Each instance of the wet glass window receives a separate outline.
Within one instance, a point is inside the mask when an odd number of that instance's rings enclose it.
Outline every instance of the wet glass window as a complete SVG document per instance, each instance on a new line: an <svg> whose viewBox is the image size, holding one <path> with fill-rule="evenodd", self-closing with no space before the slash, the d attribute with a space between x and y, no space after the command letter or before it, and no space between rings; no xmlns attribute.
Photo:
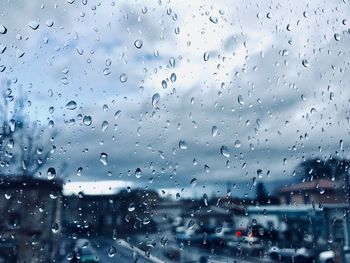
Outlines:
<svg viewBox="0 0 350 263"><path fill-rule="evenodd" d="M0 214L0 262L269 262L350 263L350 205L349 201L350 119L349 63L350 59L350 4L347 0L327 1L242 1L105 0L85 0L33 1L0 0Z"/></svg>

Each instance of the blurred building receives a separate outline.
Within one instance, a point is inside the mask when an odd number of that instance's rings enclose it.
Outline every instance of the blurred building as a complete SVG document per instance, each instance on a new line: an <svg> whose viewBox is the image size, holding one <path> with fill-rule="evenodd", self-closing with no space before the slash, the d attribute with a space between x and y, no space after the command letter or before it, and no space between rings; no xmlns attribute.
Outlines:
<svg viewBox="0 0 350 263"><path fill-rule="evenodd" d="M1 215L0 222L0 258L5 262L59 262L59 257L60 231L61 215L62 182L58 180L47 180L28 177L8 177L0 177L0 211Z"/></svg>
<svg viewBox="0 0 350 263"><path fill-rule="evenodd" d="M316 204L340 204L346 202L346 196L340 186L338 182L335 182L328 179L320 179L318 180L308 181L290 186L285 187L279 190L278 193L280 199L280 203L285 204Z"/></svg>

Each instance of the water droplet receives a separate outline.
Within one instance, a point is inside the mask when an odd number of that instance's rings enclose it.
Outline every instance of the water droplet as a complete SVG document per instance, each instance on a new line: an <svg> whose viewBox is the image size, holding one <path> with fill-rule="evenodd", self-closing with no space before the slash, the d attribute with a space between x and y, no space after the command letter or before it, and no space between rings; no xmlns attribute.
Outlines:
<svg viewBox="0 0 350 263"><path fill-rule="evenodd" d="M334 34L334 38L337 42L338 41L341 39L340 34L336 33Z"/></svg>
<svg viewBox="0 0 350 263"><path fill-rule="evenodd" d="M6 46L2 44L0 44L0 54L3 54L5 52L6 48Z"/></svg>
<svg viewBox="0 0 350 263"><path fill-rule="evenodd" d="M79 55L83 55L84 53L84 49L77 47L76 50Z"/></svg>
<svg viewBox="0 0 350 263"><path fill-rule="evenodd" d="M170 66L174 68L175 66L175 58L173 57L172 56L169 60Z"/></svg>
<svg viewBox="0 0 350 263"><path fill-rule="evenodd" d="M86 126L90 126L92 123L92 117L88 115L85 115L83 118L83 124Z"/></svg>
<svg viewBox="0 0 350 263"><path fill-rule="evenodd" d="M212 135L213 137L217 136L218 132L218 130L217 126L212 126Z"/></svg>
<svg viewBox="0 0 350 263"><path fill-rule="evenodd" d="M111 73L110 68L106 68L103 70L103 74L106 76L110 74Z"/></svg>
<svg viewBox="0 0 350 263"><path fill-rule="evenodd" d="M5 199L9 200L11 198L11 194L5 193L4 197L5 195Z"/></svg>
<svg viewBox="0 0 350 263"><path fill-rule="evenodd" d="M204 61L208 61L209 59L209 52L205 52L203 56Z"/></svg>
<svg viewBox="0 0 350 263"><path fill-rule="evenodd" d="M103 121L101 128L103 132L107 130L108 126L109 122L108 124L108 121Z"/></svg>
<svg viewBox="0 0 350 263"><path fill-rule="evenodd" d="M105 64L107 67L110 67L112 63L113 62L109 59L106 59Z"/></svg>
<svg viewBox="0 0 350 263"><path fill-rule="evenodd" d="M243 96L241 95L239 95L237 99L239 104L241 105L245 105L244 104Z"/></svg>
<svg viewBox="0 0 350 263"><path fill-rule="evenodd" d="M235 140L234 145L237 149L238 148L242 145L241 144L240 140Z"/></svg>
<svg viewBox="0 0 350 263"><path fill-rule="evenodd" d="M100 160L99 158L100 162L104 165L107 165L108 163L108 155L105 153L101 153L100 156Z"/></svg>
<svg viewBox="0 0 350 263"><path fill-rule="evenodd" d="M52 27L54 25L54 21L52 19L48 19L45 23L47 27Z"/></svg>
<svg viewBox="0 0 350 263"><path fill-rule="evenodd" d="M164 90L165 89L167 88L167 84L166 80L162 80L161 84Z"/></svg>
<svg viewBox="0 0 350 263"><path fill-rule="evenodd" d="M204 165L205 172L208 173L210 172L210 167L208 165Z"/></svg>
<svg viewBox="0 0 350 263"><path fill-rule="evenodd" d="M0 25L0 34L6 34L7 30L7 28L1 24Z"/></svg>
<svg viewBox="0 0 350 263"><path fill-rule="evenodd" d="M120 80L123 84L124 83L126 82L128 78L126 74L124 73L120 75Z"/></svg>
<svg viewBox="0 0 350 263"><path fill-rule="evenodd" d="M115 120L119 119L121 115L121 110L119 110L115 112L114 116Z"/></svg>
<svg viewBox="0 0 350 263"><path fill-rule="evenodd" d="M175 73L171 73L170 80L173 82L175 82L177 78L176 74Z"/></svg>
<svg viewBox="0 0 350 263"><path fill-rule="evenodd" d="M228 147L224 145L223 146L222 145L220 149L221 155L222 155L227 158L231 157L230 156L230 153Z"/></svg>
<svg viewBox="0 0 350 263"><path fill-rule="evenodd" d="M182 151L183 150L187 149L187 145L185 141L184 140L180 140L182 141L179 141L179 147Z"/></svg>
<svg viewBox="0 0 350 263"><path fill-rule="evenodd" d="M153 107L157 107L157 103L158 104L160 100L160 97L159 93L155 93L152 97L152 105Z"/></svg>
<svg viewBox="0 0 350 263"><path fill-rule="evenodd" d="M56 222L55 221L52 225L51 229L54 234L57 233L58 233L59 229L59 224Z"/></svg>
<svg viewBox="0 0 350 263"><path fill-rule="evenodd" d="M32 22L31 20L28 24L28 25L31 29L35 30L39 28L39 23L37 21L33 20Z"/></svg>
<svg viewBox="0 0 350 263"><path fill-rule="evenodd" d="M134 45L137 49L140 49L143 45L143 44L142 40L138 39L139 40L135 40Z"/></svg>
<svg viewBox="0 0 350 263"><path fill-rule="evenodd" d="M52 167L50 167L47 171L47 176L48 180L51 180L55 178L56 174L56 172L54 168Z"/></svg>
<svg viewBox="0 0 350 263"><path fill-rule="evenodd" d="M128 207L128 211L130 212L135 211L135 204L134 203L130 203Z"/></svg>
<svg viewBox="0 0 350 263"><path fill-rule="evenodd" d="M329 244L332 244L334 240L332 235L329 235L327 240Z"/></svg>
<svg viewBox="0 0 350 263"><path fill-rule="evenodd" d="M193 178L190 183L192 187L196 186L198 182L199 181L195 178Z"/></svg>
<svg viewBox="0 0 350 263"><path fill-rule="evenodd" d="M216 17L210 16L209 19L212 23L217 24L218 22L218 18Z"/></svg>
<svg viewBox="0 0 350 263"><path fill-rule="evenodd" d="M11 132L14 132L16 127L16 121L13 119L12 118L9 122L9 127Z"/></svg>
<svg viewBox="0 0 350 263"><path fill-rule="evenodd" d="M65 107L67 108L65 109L71 110L75 110L77 107L77 105L75 101L72 100L68 102Z"/></svg>
<svg viewBox="0 0 350 263"><path fill-rule="evenodd" d="M117 254L117 250L114 246L110 246L112 247L109 247L108 252L108 256L112 258L113 257Z"/></svg>
<svg viewBox="0 0 350 263"><path fill-rule="evenodd" d="M80 166L77 170L77 176L81 176L82 174L82 172L83 168L81 167Z"/></svg>
<svg viewBox="0 0 350 263"><path fill-rule="evenodd" d="M142 175L142 172L140 168L137 168L135 171L135 177L139 179Z"/></svg>
<svg viewBox="0 0 350 263"><path fill-rule="evenodd" d="M306 68L310 67L309 66L309 64L308 60L304 59L303 61L302 59L302 65Z"/></svg>

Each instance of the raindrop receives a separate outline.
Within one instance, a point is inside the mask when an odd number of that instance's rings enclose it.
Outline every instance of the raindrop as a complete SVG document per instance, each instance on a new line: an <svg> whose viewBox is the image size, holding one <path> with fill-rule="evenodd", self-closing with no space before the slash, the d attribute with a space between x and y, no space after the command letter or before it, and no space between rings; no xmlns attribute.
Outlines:
<svg viewBox="0 0 350 263"><path fill-rule="evenodd" d="M76 50L79 55L83 55L84 54L84 50L78 47L77 46Z"/></svg>
<svg viewBox="0 0 350 263"><path fill-rule="evenodd" d="M244 101L242 95L239 95L237 101L238 99L238 103L241 105L244 105Z"/></svg>
<svg viewBox="0 0 350 263"><path fill-rule="evenodd" d="M90 126L92 123L92 117L88 115L85 115L83 118L83 124L86 126Z"/></svg>
<svg viewBox="0 0 350 263"><path fill-rule="evenodd" d="M204 61L208 61L209 59L209 52L205 52L203 56Z"/></svg>
<svg viewBox="0 0 350 263"><path fill-rule="evenodd" d="M134 203L130 203L128 207L128 211L131 212L135 211L135 204Z"/></svg>
<svg viewBox="0 0 350 263"><path fill-rule="evenodd" d="M7 28L1 24L0 25L0 34L5 34L7 32Z"/></svg>
<svg viewBox="0 0 350 263"><path fill-rule="evenodd" d="M237 149L238 148L241 146L241 142L239 140L235 140L234 145Z"/></svg>
<svg viewBox="0 0 350 263"><path fill-rule="evenodd" d="M11 132L14 132L16 127L16 121L13 119L12 118L9 122L9 127Z"/></svg>
<svg viewBox="0 0 350 263"><path fill-rule="evenodd" d="M56 174L56 172L54 168L52 167L50 167L47 171L47 176L48 180L51 180L55 178Z"/></svg>
<svg viewBox="0 0 350 263"><path fill-rule="evenodd" d="M117 250L114 246L110 246L112 247L109 247L108 252L108 256L112 258L113 257L117 254Z"/></svg>
<svg viewBox="0 0 350 263"><path fill-rule="evenodd" d="M180 140L182 141L179 141L179 147L182 151L183 150L187 149L187 145L185 141L184 140Z"/></svg>
<svg viewBox="0 0 350 263"><path fill-rule="evenodd" d="M166 80L162 80L161 84L164 90L165 89L167 88L167 84Z"/></svg>
<svg viewBox="0 0 350 263"><path fill-rule="evenodd" d="M209 19L212 23L217 24L218 22L218 18L216 17L210 16Z"/></svg>
<svg viewBox="0 0 350 263"><path fill-rule="evenodd" d="M66 1L70 4L72 4L76 1L74 0L68 0Z"/></svg>
<svg viewBox="0 0 350 263"><path fill-rule="evenodd" d="M334 38L337 42L338 41L341 39L340 34L336 33L334 34Z"/></svg>
<svg viewBox="0 0 350 263"><path fill-rule="evenodd" d="M213 137L217 136L218 132L218 130L217 126L212 126L212 135Z"/></svg>
<svg viewBox="0 0 350 263"><path fill-rule="evenodd" d="M52 225L51 229L54 234L58 232L59 230L59 224L56 222L55 221Z"/></svg>
<svg viewBox="0 0 350 263"><path fill-rule="evenodd" d="M83 168L81 167L80 166L77 170L77 176L81 176L82 174L82 172Z"/></svg>
<svg viewBox="0 0 350 263"><path fill-rule="evenodd" d="M65 107L67 108L65 109L72 110L73 110L77 108L77 105L75 101L72 100L68 102Z"/></svg>
<svg viewBox="0 0 350 263"><path fill-rule="evenodd" d="M103 70L103 74L106 76L110 74L111 73L110 68L106 68Z"/></svg>
<svg viewBox="0 0 350 263"><path fill-rule="evenodd" d="M39 23L38 22L33 20L34 21L29 22L28 25L31 29L35 30L39 28Z"/></svg>
<svg viewBox="0 0 350 263"><path fill-rule="evenodd" d="M114 116L115 120L119 119L121 115L121 110L119 110L115 112Z"/></svg>
<svg viewBox="0 0 350 263"><path fill-rule="evenodd" d="M51 19L48 19L50 20L47 20L45 24L46 24L47 27L52 27L54 23L55 22Z"/></svg>
<svg viewBox="0 0 350 263"><path fill-rule="evenodd" d="M210 171L210 167L207 165L205 165L204 168L206 173L209 173Z"/></svg>
<svg viewBox="0 0 350 263"><path fill-rule="evenodd" d="M175 66L175 58L173 57L172 56L169 60L170 66L174 68Z"/></svg>
<svg viewBox="0 0 350 263"><path fill-rule="evenodd" d="M135 177L139 179L142 175L142 172L140 168L137 168L135 171Z"/></svg>
<svg viewBox="0 0 350 263"><path fill-rule="evenodd" d="M170 80L173 82L175 82L177 78L176 74L175 73L171 73Z"/></svg>
<svg viewBox="0 0 350 263"><path fill-rule="evenodd" d="M198 182L199 181L195 178L193 178L190 183L192 187L196 186Z"/></svg>
<svg viewBox="0 0 350 263"><path fill-rule="evenodd" d="M310 67L309 66L309 64L308 60L304 59L303 61L302 59L302 65L306 68Z"/></svg>
<svg viewBox="0 0 350 263"><path fill-rule="evenodd" d="M227 146L223 145L220 150L221 154L222 155L227 158L231 157L230 156L229 150Z"/></svg>
<svg viewBox="0 0 350 263"><path fill-rule="evenodd" d="M108 121L103 121L102 126L101 128L103 132L107 130L109 122L108 124Z"/></svg>
<svg viewBox="0 0 350 263"><path fill-rule="evenodd" d="M143 45L143 44L142 40L139 39L134 42L134 46L138 49L140 49Z"/></svg>
<svg viewBox="0 0 350 263"><path fill-rule="evenodd" d="M160 97L159 93L155 93L152 97L152 105L153 107L157 107L157 103L158 104L160 100Z"/></svg>
<svg viewBox="0 0 350 263"><path fill-rule="evenodd" d="M100 162L104 165L107 165L108 163L108 155L105 153L101 153L100 156L100 160L99 158Z"/></svg>
<svg viewBox="0 0 350 263"><path fill-rule="evenodd" d="M120 75L120 80L123 84L124 83L126 82L128 78L126 74L124 73Z"/></svg>

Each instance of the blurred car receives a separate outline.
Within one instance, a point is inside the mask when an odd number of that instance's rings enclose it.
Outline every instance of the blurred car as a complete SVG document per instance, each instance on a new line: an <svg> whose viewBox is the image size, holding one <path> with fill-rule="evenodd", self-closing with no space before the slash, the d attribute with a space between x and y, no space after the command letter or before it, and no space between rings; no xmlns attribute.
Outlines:
<svg viewBox="0 0 350 263"><path fill-rule="evenodd" d="M313 251L313 250L302 247L303 248L279 248L275 246L273 247L272 247L268 250L268 254L271 259L277 261L291 261L297 263L303 263L312 262L313 259L315 259L315 255Z"/></svg>
<svg viewBox="0 0 350 263"><path fill-rule="evenodd" d="M319 254L318 261L320 263L335 263L335 254L333 250L328 250L330 251L324 251ZM350 263L350 248L345 246L343 250L345 263Z"/></svg>
<svg viewBox="0 0 350 263"><path fill-rule="evenodd" d="M96 263L100 262L99 260L96 252L90 244L90 242L86 239L78 239L75 244L73 251L73 258L70 262L79 263Z"/></svg>
<svg viewBox="0 0 350 263"><path fill-rule="evenodd" d="M264 248L263 245L262 240L256 237L250 236L247 237L243 237L243 238L240 244L240 248L245 254L253 256L258 256L262 253Z"/></svg>

